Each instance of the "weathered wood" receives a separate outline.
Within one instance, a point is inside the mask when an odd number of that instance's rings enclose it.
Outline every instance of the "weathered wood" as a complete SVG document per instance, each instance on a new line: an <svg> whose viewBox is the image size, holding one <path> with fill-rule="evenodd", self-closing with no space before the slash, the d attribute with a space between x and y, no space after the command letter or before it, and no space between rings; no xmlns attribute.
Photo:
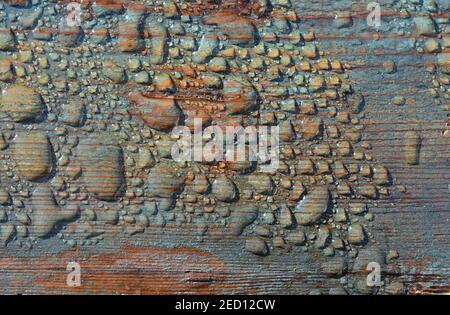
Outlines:
<svg viewBox="0 0 450 315"><path fill-rule="evenodd" d="M401 14L398 6L382 6L383 23L379 31L366 25L366 4L335 3L331 0L317 1L291 0L303 35L313 31L323 58L338 59L351 65L347 72L355 93L366 97L359 124L363 127L362 138L372 146L370 153L374 161L388 168L392 181L388 187L389 194L369 203L369 212L374 214L374 220L367 223L369 243L359 248L360 256L381 252L384 259L392 249L398 251L399 257L382 266L383 279L387 281L381 292L385 294L405 293L412 294L450 293L450 261L450 166L449 107L448 76L438 66L435 71L426 71L431 66L438 65L436 53L423 51L407 45L408 41L416 40L422 45L428 38L414 32L414 23L407 27L396 20ZM212 225L204 236L202 225L171 225L165 227L149 226L143 234L122 233L126 226L109 225L97 226L101 238L86 246L67 247L56 235L28 243L21 238L0 248L0 293L17 294L290 294L330 293L330 289L344 288L350 293L374 293L364 284L369 271L351 269L334 271L336 257L328 257L319 250L311 249L306 252L294 245L272 251L269 256L257 256L245 250L245 236ZM249 3L256 1L225 1L217 5L205 0L199 5L187 1L189 10L179 5L181 13L195 17L215 13L206 19L205 25L222 23L220 30L232 40L235 48L244 46L240 37L234 38L233 19L228 15L231 9L244 27L236 32L252 33L252 25L261 32L267 20L279 18L277 10L256 16ZM177 81L177 98L183 106L201 100L208 106L221 107L214 88L195 88L207 81L192 78L193 86L183 86ZM108 62L102 74L109 78L109 83L102 83L95 76L89 83L113 87L125 99L142 84L127 79L115 62ZM92 108L96 103L85 100L91 116L83 129L71 126L69 135L77 135L89 152L90 138L81 133L91 125L105 124L105 129L129 115L124 111L111 117L99 117ZM90 173L105 174L106 181L114 185L102 200L121 202L125 194L116 184L117 174L110 176L109 169L116 169L116 160L128 158L110 151L101 153L111 159L105 170L95 167ZM150 57L153 48L140 47L136 32L122 32L131 25L127 24L118 30L122 49L105 57L129 58L122 51L131 49L134 54ZM155 71L171 71L175 68L163 61L166 48L156 35L167 36L160 25L156 32L145 34L159 53L148 60L152 64L139 68ZM152 190L152 197L169 197L181 185L163 172L152 177L162 178L160 185ZM162 112L148 120L156 130L170 121L170 126L177 124L179 111L172 99L170 114ZM39 132L50 133L53 146L60 141L53 128L61 123L43 122L36 116L30 125ZM448 13L450 9L446 1L437 1L440 11L431 13L434 19L448 18L438 33L440 37L449 37ZM171 92L175 85L170 79L160 77L158 94L152 91L138 99L154 100ZM17 124L0 115L0 132L5 135L27 131L28 125ZM77 262L81 268L81 286L68 286L68 262ZM338 28L333 22L337 11L351 10L353 26ZM5 136L0 138L1 158L9 159L12 141ZM80 96L69 88L63 92L55 92L54 97L66 103ZM2 164L0 187L15 175L14 170ZM78 46L77 30L69 29L62 43ZM120 4L109 3L105 8L96 8L119 16ZM48 179L24 184L24 190L33 190ZM430 90L439 79L442 83L437 97L432 97ZM123 2L124 14L133 15L132 10L143 10L143 6L129 7ZM124 174L124 179L137 178L147 179L147 173ZM88 152L77 157L89 156L83 162L93 166L97 160ZM84 178L86 171L79 179L95 187L97 178ZM53 179L55 172L67 171L61 166L56 170L46 170L44 174ZM441 54L450 53L449 49L439 37L431 36L439 39ZM148 12L162 15L163 7L149 6ZM405 97L405 105L393 105L393 97ZM194 76L192 69L176 69L186 77ZM392 73L386 70L388 61L394 61L397 69ZM348 286L345 282L363 281L363 288ZM409 8L413 17L427 10ZM133 121L146 114L129 112ZM5 51L0 52L0 58L10 58L12 54ZM60 70L52 69L55 80L56 86ZM203 211L205 207L197 202L194 211ZM2 79L2 89L14 83ZM152 157L147 156L144 165L153 165ZM279 86L293 86L292 81L283 81ZM122 148L132 143L131 137L122 143ZM188 30L181 40L195 35ZM70 117L76 126L83 120ZM75 77L65 83L82 82ZM15 67L14 80L21 80ZM236 105L246 107L245 101L239 100ZM200 68L196 70L201 74L211 72ZM342 126L336 121L325 126ZM26 30L19 28L16 33L27 34ZM244 17L252 12L251 23ZM414 143L420 144L417 157ZM30 64L22 60L14 66ZM250 115L243 115L243 119L253 119ZM103 101L111 95L100 95ZM53 107L51 114L60 113ZM136 24L142 15L136 14ZM283 197L281 204L290 202ZM7 111L0 106L1 115ZM391 284L400 284L398 290ZM46 99L45 87L41 92ZM276 83L262 82L268 86ZM32 249L24 249L30 243Z"/></svg>

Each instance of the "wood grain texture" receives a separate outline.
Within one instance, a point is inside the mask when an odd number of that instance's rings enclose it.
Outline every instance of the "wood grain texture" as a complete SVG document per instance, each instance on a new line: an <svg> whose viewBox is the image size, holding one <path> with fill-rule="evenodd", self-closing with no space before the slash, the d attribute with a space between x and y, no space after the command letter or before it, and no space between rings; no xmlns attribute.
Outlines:
<svg viewBox="0 0 450 315"><path fill-rule="evenodd" d="M402 43L412 39L425 40L413 34L385 30L378 32L365 26L366 10L365 5L354 3L350 6L355 25L349 29L339 30L332 26L334 14L329 8L340 8L330 0L316 1L291 0L297 11L304 31L313 30L324 52L322 57L337 58L352 64L349 78L355 91L365 96L364 117L360 120L363 127L363 139L371 143L373 158L389 169L393 179L391 194L373 202L369 209L376 219L370 224L370 232L373 238L366 248L387 251L396 249L400 257L382 271L393 282L402 282L407 294L450 294L450 136L444 132L448 127L448 98L441 97L439 106L428 93L437 76L424 70L427 66L436 64L436 55L400 47ZM0 248L0 293L7 294L307 294L318 291L327 294L330 289L341 287L340 277L323 270L330 259L314 252L302 252L298 247L264 257L255 256L244 250L243 237L199 238L195 228L150 228L143 235L126 236L116 227L108 226L104 232L105 239L97 245L69 249L61 245L57 238L45 239L35 244L31 250L25 251L14 244ZM421 146L418 165L409 165L405 160L405 134L410 131L420 132ZM69 287L66 282L68 272L65 268L69 262L78 262L81 267L81 287ZM395 74L384 74L382 67L387 58L395 60L398 70ZM388 22L402 14L391 9L382 14ZM392 105L392 98L399 95L406 97L405 106ZM364 279L367 273L354 273L349 270L347 277ZM199 96L210 102L212 92L200 91ZM449 8L444 8L435 18L448 17ZM196 91L187 90L185 100L194 99ZM194 10L201 16L206 10L200 6ZM126 93L133 90L133 83L126 83ZM395 188L401 185L406 187L405 194ZM164 70L166 65L158 65L155 69ZM230 0L229 7L237 4ZM448 47L442 51L450 53ZM97 125L100 121L90 121ZM112 121L101 121L108 124Z"/></svg>

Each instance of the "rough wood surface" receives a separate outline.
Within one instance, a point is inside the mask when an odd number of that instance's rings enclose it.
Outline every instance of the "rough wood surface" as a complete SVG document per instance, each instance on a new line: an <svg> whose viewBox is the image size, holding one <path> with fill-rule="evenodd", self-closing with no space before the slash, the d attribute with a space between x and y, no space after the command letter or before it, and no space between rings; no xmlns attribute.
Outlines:
<svg viewBox="0 0 450 315"><path fill-rule="evenodd" d="M404 293L415 294L449 293L450 263L450 184L449 75L440 71L437 53L422 51L406 44L415 39L421 48L428 38L437 38L441 46L439 54L450 53L450 44L444 45L444 38L450 36L449 6L447 1L437 1L440 11L430 12L421 7L406 7L413 17L407 19L405 11L400 10L400 1L381 1L383 21L379 31L366 25L367 10L366 4L347 1L313 1L291 0L292 7L297 13L302 34L313 31L324 58L336 58L351 65L348 79L356 93L366 97L360 123L363 127L363 140L371 144L373 160L387 167L392 177L389 195L370 202L369 212L374 214L374 220L369 223L370 242L360 249L360 255L381 252L384 260L391 250L398 250L399 257L382 266L383 277L387 282L381 293L386 294ZM67 247L56 235L32 243L31 250L20 246L17 241L0 248L0 293L9 294L292 294L329 293L338 288L345 288L348 293L372 294L371 288L355 286L354 281L365 281L368 271L349 268L344 276L329 270L332 259L315 250L305 252L296 247L275 251L267 256L253 255L244 249L244 236L200 237L197 227L188 226L147 229L143 234L129 235L122 233L117 226L107 225L102 232L102 241L86 246ZM424 12L431 14L435 20L445 19L438 36L422 37L415 32L412 18ZM412 131L419 133L421 145L418 164L412 166L406 159L405 135ZM78 262L81 267L81 287L69 287L66 282L69 272L66 268L69 262ZM218 11L224 11L230 6L245 15L249 4L257 1L224 1ZM190 1L173 1L178 4L187 3L194 7L193 14L200 16L215 10L210 7L214 1L196 1L203 4L197 7ZM336 28L335 12L350 11L353 22L351 27ZM116 193L114 183L109 183L97 195L105 196L104 201ZM5 120L0 122L0 133L11 133L10 124L21 125L19 118L14 122ZM397 70L393 74L385 73L387 60L395 62ZM405 105L393 105L393 97L405 97ZM161 126L170 125L174 112L169 112ZM134 90L134 82L126 82L126 93ZM125 42L119 55L136 43ZM7 181L6 170L2 168L1 186ZM36 123L34 129L48 132L42 124ZM439 91L437 98L431 95L432 87ZM1 51L0 57L11 56L7 51ZM153 69L163 70L166 65L157 65ZM255 18L255 26L266 18ZM430 72L428 67L437 65L436 71ZM197 92L187 90L188 98ZM108 74L114 82L116 72ZM2 82L2 89L12 84ZM101 123L94 117L91 124ZM210 96L214 93L206 90L204 94ZM286 2L273 0L273 4ZM441 81L439 89L434 84Z"/></svg>

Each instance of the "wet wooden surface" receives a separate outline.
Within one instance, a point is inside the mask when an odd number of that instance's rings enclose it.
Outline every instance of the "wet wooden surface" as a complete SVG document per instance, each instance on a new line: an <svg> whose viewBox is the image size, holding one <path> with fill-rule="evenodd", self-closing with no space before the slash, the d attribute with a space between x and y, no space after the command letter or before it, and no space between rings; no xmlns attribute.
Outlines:
<svg viewBox="0 0 450 315"><path fill-rule="evenodd" d="M364 125L364 137L372 144L374 158L388 167L396 185L405 185L406 193L395 191L389 196L377 200L369 209L376 216L370 232L375 236L368 248L395 249L400 253L394 268L385 271L393 281L401 281L408 294L435 293L449 293L450 259L450 134L443 133L448 127L448 113L443 106L436 105L420 85L431 85L434 76L424 74L425 64L436 64L435 56L396 55L395 49L386 48L380 55L364 48L378 33L369 31L361 35L362 47L347 47L344 42L348 36L354 41L356 35L334 34L323 30L332 16L327 13L325 0L322 11L314 10L300 15L310 26L315 25L318 38L331 47L326 52L331 56L339 56L355 65L350 77L356 90L366 97ZM194 230L169 231L161 235L153 232L143 235L155 245L143 245L140 240L124 237L102 242L95 246L70 249L60 247L55 240L46 240L35 245L32 251L28 252L15 248L0 249L0 292L14 294L264 294L307 294L316 288L326 294L330 288L340 287L338 276L329 277L320 267L325 258L295 250L265 257L255 256L243 251L243 239L212 240L207 238L193 246L184 245L197 237ZM405 164L404 134L409 131L419 131L422 138L419 165ZM70 288L66 282L69 273L66 269L68 262L80 263L82 286ZM387 54L398 61L400 71L391 77L381 75L380 67ZM400 94L407 96L407 105L400 107L390 105L390 98ZM365 276L349 272L348 277ZM361 52L358 56L355 49Z"/></svg>

